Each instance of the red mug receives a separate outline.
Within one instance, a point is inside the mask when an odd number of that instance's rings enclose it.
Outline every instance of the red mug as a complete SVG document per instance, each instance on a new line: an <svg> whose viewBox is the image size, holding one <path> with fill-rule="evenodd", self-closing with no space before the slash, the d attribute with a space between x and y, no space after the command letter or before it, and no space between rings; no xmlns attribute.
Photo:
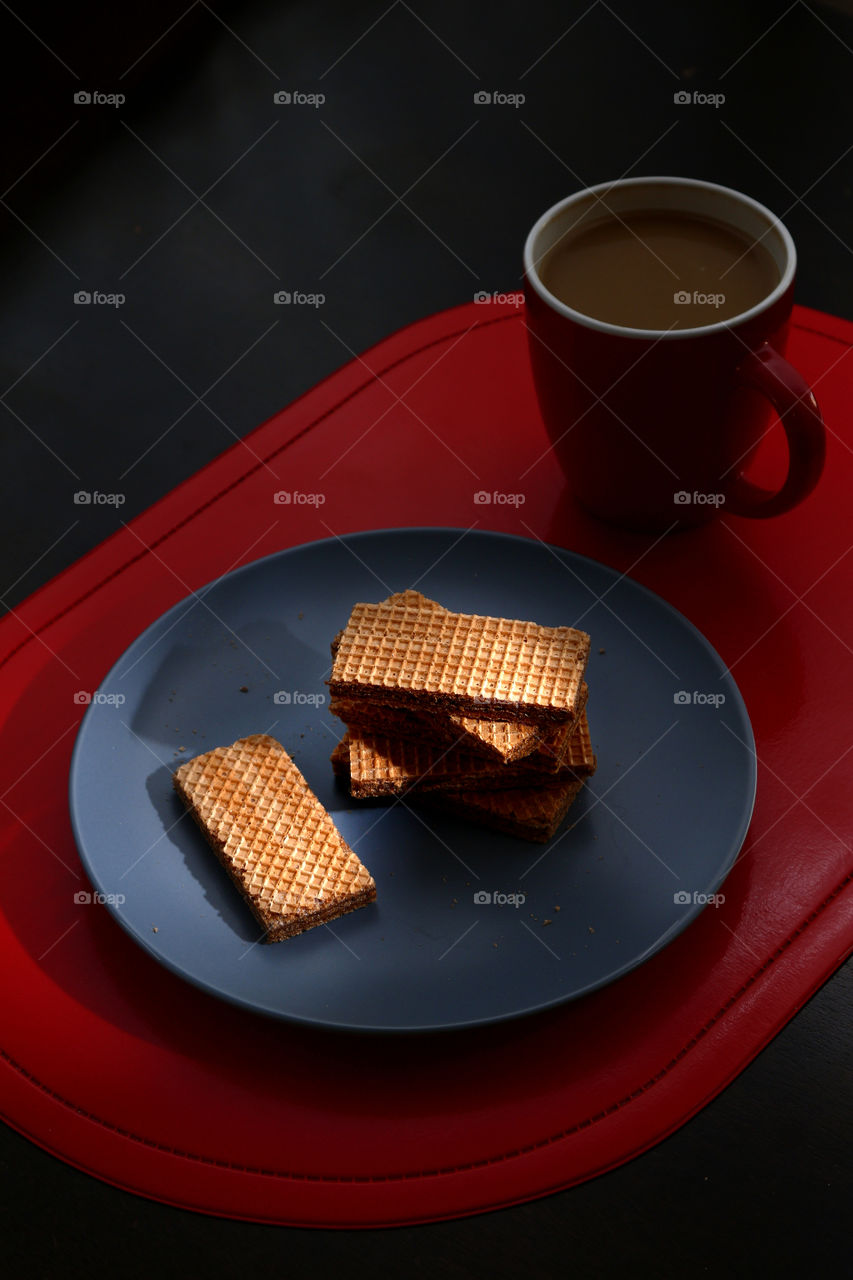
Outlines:
<svg viewBox="0 0 853 1280"><path fill-rule="evenodd" d="M825 431L816 398L801 375L784 359L796 267L796 250L789 232L767 208L740 192L708 182L676 177L629 178L588 188L554 205L533 225L524 248L526 312L530 356L539 403L549 436L575 497L590 513L627 527L654 531L705 523L721 510L749 517L776 516L791 509L810 493L821 475L825 453ZM761 302L731 319L697 327L662 330L630 328L598 320L563 303L546 289L538 271L545 256L572 228L594 224L597 218L660 210L677 211L723 223L768 249L778 270L778 283ZM776 493L758 487L743 475L769 425L769 404L781 420L788 441L788 475Z"/></svg>

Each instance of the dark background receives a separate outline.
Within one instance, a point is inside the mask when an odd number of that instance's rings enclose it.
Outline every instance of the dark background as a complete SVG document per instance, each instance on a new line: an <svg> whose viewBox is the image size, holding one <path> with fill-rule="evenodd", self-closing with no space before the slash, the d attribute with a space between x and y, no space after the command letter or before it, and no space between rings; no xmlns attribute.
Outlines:
<svg viewBox="0 0 853 1280"><path fill-rule="evenodd" d="M674 172L740 187L783 217L799 246L799 302L851 318L853 17L843 4L647 4L530 0L522 5L463 3L177 4L0 7L2 146L0 150L0 422L2 426L2 598L9 608L315 382L403 324L486 291L518 289L523 236L542 209L581 186L627 175ZM0 1229L10 1275L265 1275L306 1267L401 1275L608 1274L746 1276L837 1269L849 1254L846 1221L850 1190L851 969L840 971L735 1083L678 1133L620 1171L530 1205L455 1223L383 1232L317 1233L212 1220L142 1201L73 1171L7 1130L0 1145L5 1182ZM74 505L80 489L122 494L121 508ZM679 90L726 96L722 105L673 103ZM74 303L78 291L125 295L122 305ZM274 303L278 291L325 295L322 305ZM322 105L273 102L276 92L326 95ZM481 91L526 97L522 105L474 103ZM122 105L73 101L79 92L125 96Z"/></svg>

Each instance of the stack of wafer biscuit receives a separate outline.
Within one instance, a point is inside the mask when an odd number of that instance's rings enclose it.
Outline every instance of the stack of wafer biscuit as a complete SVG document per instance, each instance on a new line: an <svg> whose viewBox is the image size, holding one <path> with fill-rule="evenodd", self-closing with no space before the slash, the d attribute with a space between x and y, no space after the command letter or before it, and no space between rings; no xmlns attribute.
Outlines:
<svg viewBox="0 0 853 1280"><path fill-rule="evenodd" d="M346 724L346 733L332 755L333 768L356 799L399 797L531 840L547 841L554 834L595 765L586 712L587 687L584 678L590 643L588 634L569 627L543 627L531 622L453 613L415 591L405 591L376 604L356 604L345 629L334 639L330 710Z"/></svg>

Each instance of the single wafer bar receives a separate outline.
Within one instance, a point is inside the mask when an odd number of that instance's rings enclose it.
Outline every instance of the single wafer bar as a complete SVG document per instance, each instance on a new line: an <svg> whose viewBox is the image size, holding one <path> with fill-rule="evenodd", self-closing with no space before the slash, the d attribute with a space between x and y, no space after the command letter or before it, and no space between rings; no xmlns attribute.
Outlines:
<svg viewBox="0 0 853 1280"><path fill-rule="evenodd" d="M407 709L390 705L369 692L365 698L331 698L329 710L348 724L356 723L379 732L445 745L459 745L475 753L507 762L518 760L543 746L558 757L567 737L558 729L543 730L538 724L521 721L500 721L479 719L448 710ZM448 609L414 589L408 589L390 596L382 603L407 605L421 612L447 615ZM576 711L577 720L585 704L588 690L584 682ZM331 645L331 655L335 656L342 632L338 632Z"/></svg>
<svg viewBox="0 0 853 1280"><path fill-rule="evenodd" d="M533 755L513 764L489 761L458 748L441 748L425 742L420 743L365 731L352 725L345 738L348 747L350 787L352 796L360 798L405 794L411 790L464 789L488 790L532 786L556 781L570 771L576 776L590 776L596 766L585 712L581 723L566 750L571 762L558 771L552 770L550 759L539 765Z"/></svg>
<svg viewBox="0 0 853 1280"><path fill-rule="evenodd" d="M544 627L532 622L438 611L417 603L390 601L377 604L357 603L336 644L329 686L332 697L374 696L392 704L417 709L448 709L479 719L532 721L538 724L559 724L576 718L590 642L588 634L569 627Z"/></svg>
<svg viewBox="0 0 853 1280"><path fill-rule="evenodd" d="M518 758L536 749L539 742L540 727L530 724L479 720L440 710L417 710L387 703L369 695L349 698L331 697L328 710L349 725L355 723L379 732L385 732L419 741L428 741L440 746L459 744L474 753L499 761ZM558 734L560 729L548 733Z"/></svg>
<svg viewBox="0 0 853 1280"><path fill-rule="evenodd" d="M376 899L375 880L339 834L332 820L285 749L269 735L251 735L227 747L216 748L182 764L173 775L174 787L199 825L207 841L265 931L265 942L279 941L336 918Z"/></svg>
<svg viewBox="0 0 853 1280"><path fill-rule="evenodd" d="M429 791L412 794L412 803L448 814L513 836L544 843L554 836L584 785L584 779L572 778L546 786L502 791Z"/></svg>
<svg viewBox="0 0 853 1280"><path fill-rule="evenodd" d="M559 768L570 738L578 724L587 700L588 689L585 681L581 689L578 718L559 726L546 728L532 724L479 720L441 711L418 711L391 705L373 697L331 698L328 709L348 726L356 725L365 730L445 747L453 746L495 762L506 763L535 760L538 767L555 771Z"/></svg>
<svg viewBox="0 0 853 1280"><path fill-rule="evenodd" d="M415 792L406 798L406 802L454 816L481 826L532 841L546 842L553 837L583 787L583 779L571 776L562 781L539 787L519 788L503 791L436 791ZM345 742L340 742L331 754L333 770L342 783L347 783L349 776L349 753Z"/></svg>
<svg viewBox="0 0 853 1280"><path fill-rule="evenodd" d="M358 722L379 730L378 715L382 712L394 721L385 726L385 731L449 746L462 736L470 750L495 758L505 760L518 759L536 748L539 730L536 725L522 722L486 721L445 710L408 711L404 708L390 706L368 694L368 698L350 699L331 698L329 710L347 723ZM419 612L448 613L443 606L412 589L390 595L383 603L401 604L416 608ZM331 645L331 655L335 656L342 632L338 632ZM369 708L365 715L365 703Z"/></svg>

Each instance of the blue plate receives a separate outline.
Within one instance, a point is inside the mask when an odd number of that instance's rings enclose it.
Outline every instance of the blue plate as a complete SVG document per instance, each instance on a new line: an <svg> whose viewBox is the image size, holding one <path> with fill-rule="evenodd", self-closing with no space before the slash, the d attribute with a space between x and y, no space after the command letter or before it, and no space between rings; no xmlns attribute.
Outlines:
<svg viewBox="0 0 853 1280"><path fill-rule="evenodd" d="M123 928L159 962L210 993L261 1013L327 1028L390 1032L448 1029L492 1023L555 1006L608 984L660 951L704 909L715 910L717 892L744 842L757 786L753 736L742 697L715 650L687 620L661 598L602 564L539 542L495 533L439 529L367 532L303 545L254 562L215 581L173 607L140 635L109 672L83 718L71 764L70 803L75 836L87 874ZM591 634L589 717L599 767L550 845L539 845L396 805L358 805L334 781L328 757L342 730L327 708L329 644L355 604L413 586L453 610L580 626ZM378 902L286 942L261 945L259 927L173 792L170 775L182 759L259 731L279 738L376 880Z"/></svg>

